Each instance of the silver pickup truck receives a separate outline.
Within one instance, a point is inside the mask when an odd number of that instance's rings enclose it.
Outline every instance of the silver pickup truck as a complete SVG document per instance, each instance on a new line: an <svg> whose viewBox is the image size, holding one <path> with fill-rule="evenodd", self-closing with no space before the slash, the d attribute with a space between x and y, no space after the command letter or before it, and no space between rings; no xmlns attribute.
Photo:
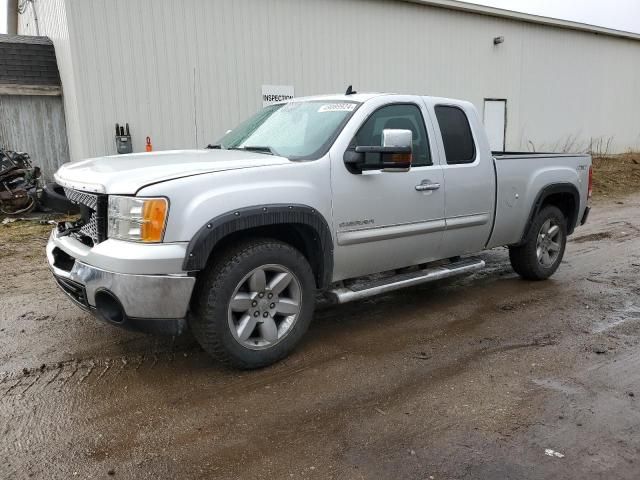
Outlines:
<svg viewBox="0 0 640 480"><path fill-rule="evenodd" d="M587 220L591 190L591 158L585 155L509 153L492 155L476 109L469 102L440 98L391 94L351 94L301 98L267 107L203 150L146 153L92 159L63 165L54 178L81 211L78 221L58 224L47 245L48 262L59 286L78 305L109 323L149 332L177 335L189 327L204 349L222 361L239 368L255 368L271 364L290 353L309 327L319 292L338 304L483 268L484 261L468 255L498 246L508 246L513 269L526 280L543 280L554 273L562 260L568 235Z"/></svg>

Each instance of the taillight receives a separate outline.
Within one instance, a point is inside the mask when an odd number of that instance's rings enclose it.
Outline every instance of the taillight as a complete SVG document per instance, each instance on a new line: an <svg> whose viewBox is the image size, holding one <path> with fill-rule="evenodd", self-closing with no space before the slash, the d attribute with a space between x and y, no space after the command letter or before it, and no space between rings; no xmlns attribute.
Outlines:
<svg viewBox="0 0 640 480"><path fill-rule="evenodd" d="M593 170L592 166L589 167L588 186L588 199L591 199L593 190Z"/></svg>

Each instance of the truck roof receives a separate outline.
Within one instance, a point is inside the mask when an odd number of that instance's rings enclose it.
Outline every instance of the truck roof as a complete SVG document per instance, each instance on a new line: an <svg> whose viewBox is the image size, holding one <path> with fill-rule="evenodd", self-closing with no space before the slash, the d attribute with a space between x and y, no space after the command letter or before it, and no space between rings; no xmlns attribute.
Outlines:
<svg viewBox="0 0 640 480"><path fill-rule="evenodd" d="M423 95L418 95L404 94L389 92L368 92L364 93L358 93L349 95L339 94L329 94L301 97L297 97L291 100L293 102L318 101L344 102L353 101L361 103L365 102L373 98L381 96L391 96L398 95L413 96L431 100L440 103L464 104L468 104L469 102L463 100L448 98Z"/></svg>
<svg viewBox="0 0 640 480"><path fill-rule="evenodd" d="M291 100L296 102L301 101L349 101L364 102L374 97L387 94L381 93L357 93L349 95L339 94L330 94L320 95L301 97L297 97Z"/></svg>

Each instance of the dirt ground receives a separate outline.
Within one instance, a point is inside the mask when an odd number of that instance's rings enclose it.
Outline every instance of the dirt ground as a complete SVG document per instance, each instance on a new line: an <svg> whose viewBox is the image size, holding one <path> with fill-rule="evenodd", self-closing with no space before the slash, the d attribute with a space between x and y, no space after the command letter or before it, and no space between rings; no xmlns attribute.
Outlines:
<svg viewBox="0 0 640 480"><path fill-rule="evenodd" d="M599 198L616 197L630 193L637 192L640 188L640 153L636 152L630 152L625 154L596 157L593 158L594 181L594 195Z"/></svg>
<svg viewBox="0 0 640 480"><path fill-rule="evenodd" d="M638 479L640 472L640 194L597 200L590 222L572 236L562 266L550 281L533 283L520 280L510 269L505 248L483 253L489 268L476 275L445 284L430 284L357 303L320 309L302 346L287 360L261 371L241 372L224 369L206 356L189 336L174 340L131 333L97 322L71 304L57 289L47 270L43 253L49 226L23 222L0 226L0 479L48 478L393 479Z"/></svg>

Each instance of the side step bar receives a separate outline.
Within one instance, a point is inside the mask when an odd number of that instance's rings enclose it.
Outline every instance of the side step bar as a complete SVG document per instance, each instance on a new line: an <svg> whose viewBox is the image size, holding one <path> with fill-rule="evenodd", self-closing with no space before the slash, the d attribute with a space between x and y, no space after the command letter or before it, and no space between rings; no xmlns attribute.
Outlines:
<svg viewBox="0 0 640 480"><path fill-rule="evenodd" d="M482 260L477 258L471 257L452 263L424 269L368 282L350 286L349 288L343 287L332 289L327 292L328 296L337 303L345 303L396 290L454 276L471 273L483 268L486 263Z"/></svg>

